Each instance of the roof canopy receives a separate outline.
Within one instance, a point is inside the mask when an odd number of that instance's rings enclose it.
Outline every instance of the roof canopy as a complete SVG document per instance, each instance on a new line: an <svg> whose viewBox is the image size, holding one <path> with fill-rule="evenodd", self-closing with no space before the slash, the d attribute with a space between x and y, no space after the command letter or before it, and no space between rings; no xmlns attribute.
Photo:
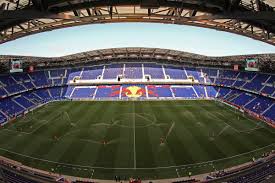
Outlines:
<svg viewBox="0 0 275 183"><path fill-rule="evenodd" d="M275 0L181 0L0 0L0 44L9 41L25 36L41 32L62 28L88 24L116 22L152 22L189 25L208 28L235 33L249 37L275 45L275 14L274 10L275 4Z"/></svg>

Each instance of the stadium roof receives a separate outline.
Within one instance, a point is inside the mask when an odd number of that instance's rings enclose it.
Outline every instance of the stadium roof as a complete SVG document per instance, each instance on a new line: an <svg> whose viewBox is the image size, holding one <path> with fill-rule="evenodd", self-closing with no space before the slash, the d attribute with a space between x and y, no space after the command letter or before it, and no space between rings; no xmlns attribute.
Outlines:
<svg viewBox="0 0 275 183"><path fill-rule="evenodd" d="M0 44L9 41L25 36L41 32L62 28L80 25L99 23L122 22L153 22L190 25L215 29L234 33L250 37L270 44L275 45L275 14L274 10L275 4L274 0L0 0Z"/></svg>
<svg viewBox="0 0 275 183"><path fill-rule="evenodd" d="M27 65L46 66L56 66L72 64L85 63L95 63L103 61L106 63L109 61L130 60L134 61L137 60L164 60L165 62L169 61L184 64L208 65L217 66L227 66L236 64L243 65L246 58L255 58L259 60L259 66L269 69L275 70L275 54L264 54L246 55L242 55L219 57L210 57L186 52L167 49L154 48L136 47L130 47L126 48L112 48L106 49L96 50L69 55L61 57L42 57L24 56L4 55L0 56L0 68L2 66L8 68L10 60L20 60Z"/></svg>

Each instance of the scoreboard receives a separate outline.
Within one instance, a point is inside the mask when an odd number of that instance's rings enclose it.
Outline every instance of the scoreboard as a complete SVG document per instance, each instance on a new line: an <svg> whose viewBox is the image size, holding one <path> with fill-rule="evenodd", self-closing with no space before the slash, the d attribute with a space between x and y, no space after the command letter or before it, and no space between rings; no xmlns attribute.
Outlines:
<svg viewBox="0 0 275 183"><path fill-rule="evenodd" d="M10 73L21 72L23 72L22 63L22 61L18 60L11 60L10 63Z"/></svg>
<svg viewBox="0 0 275 183"><path fill-rule="evenodd" d="M248 71L259 71L259 66L258 59L256 58L248 58L245 60L246 64L245 70Z"/></svg>

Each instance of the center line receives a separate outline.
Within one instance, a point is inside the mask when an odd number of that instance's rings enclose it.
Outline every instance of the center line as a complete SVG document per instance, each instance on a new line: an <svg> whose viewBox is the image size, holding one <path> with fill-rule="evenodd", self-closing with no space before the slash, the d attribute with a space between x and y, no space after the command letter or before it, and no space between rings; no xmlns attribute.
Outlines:
<svg viewBox="0 0 275 183"><path fill-rule="evenodd" d="M133 116L133 132L134 136L133 134L134 146L134 151L133 149L134 153L134 169L136 169L136 151L135 136L135 106L133 101L133 114L132 112Z"/></svg>

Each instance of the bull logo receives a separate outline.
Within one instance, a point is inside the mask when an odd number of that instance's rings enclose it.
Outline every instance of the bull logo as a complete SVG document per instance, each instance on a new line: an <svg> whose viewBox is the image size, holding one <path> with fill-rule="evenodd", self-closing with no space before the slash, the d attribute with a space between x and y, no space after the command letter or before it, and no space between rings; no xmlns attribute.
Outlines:
<svg viewBox="0 0 275 183"><path fill-rule="evenodd" d="M123 88L122 93L124 95L130 98L138 98L142 96L143 94L144 96L146 92L145 89L137 86L130 86L126 88Z"/></svg>

